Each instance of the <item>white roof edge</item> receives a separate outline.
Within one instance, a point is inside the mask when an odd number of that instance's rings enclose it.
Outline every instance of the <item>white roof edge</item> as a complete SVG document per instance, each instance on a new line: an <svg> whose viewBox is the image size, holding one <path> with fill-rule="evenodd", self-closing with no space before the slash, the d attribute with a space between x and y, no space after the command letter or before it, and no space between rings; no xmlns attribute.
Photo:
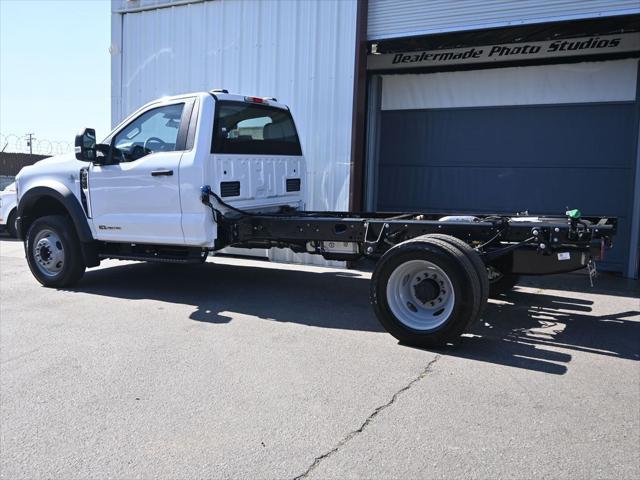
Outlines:
<svg viewBox="0 0 640 480"><path fill-rule="evenodd" d="M264 100L264 105L272 106L278 108L285 110L289 110L287 105L267 98L274 98L272 97L263 97L255 95L245 95L233 93L214 92L212 91L208 93L215 95L217 99L222 100L245 102L245 97L260 98Z"/></svg>
<svg viewBox="0 0 640 480"><path fill-rule="evenodd" d="M245 102L245 97L260 98L264 99L264 105L267 105L285 110L289 110L287 105L267 98L274 98L272 97L262 97L254 95L245 95L233 93L226 93L210 90L212 91L205 91L193 92L161 97L154 99L146 103L134 111L132 114L144 109L155 104L165 103L191 97L198 97L214 95L217 99L230 101Z"/></svg>

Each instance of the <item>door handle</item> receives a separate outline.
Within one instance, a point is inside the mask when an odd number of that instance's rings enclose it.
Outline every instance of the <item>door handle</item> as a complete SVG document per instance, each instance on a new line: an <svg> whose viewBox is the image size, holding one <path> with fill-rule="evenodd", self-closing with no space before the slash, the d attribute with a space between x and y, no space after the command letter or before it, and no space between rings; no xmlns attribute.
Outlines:
<svg viewBox="0 0 640 480"><path fill-rule="evenodd" d="M156 170L151 172L151 176L172 176L173 174L173 170Z"/></svg>

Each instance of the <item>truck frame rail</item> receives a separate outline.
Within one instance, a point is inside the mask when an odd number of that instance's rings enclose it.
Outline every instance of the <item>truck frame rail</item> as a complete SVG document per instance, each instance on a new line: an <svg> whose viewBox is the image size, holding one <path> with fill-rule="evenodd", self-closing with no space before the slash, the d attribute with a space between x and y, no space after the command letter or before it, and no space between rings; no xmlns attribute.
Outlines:
<svg viewBox="0 0 640 480"><path fill-rule="evenodd" d="M243 248L272 247L289 248L295 251L321 255L327 259L340 260L353 260L363 257L377 258L394 245L423 235L444 234L463 240L476 249L486 265L497 265L510 272L515 264L519 273L540 274L570 271L586 266L588 258L576 258L577 262L572 261L571 252L589 252L599 259L603 249L611 245L611 238L616 231L617 219L604 217L535 216L525 214L468 214L453 216L449 213L368 213L286 211L279 213L236 213L217 216L220 243L215 249L231 246ZM550 257L559 252L563 254L551 261L539 263L539 256Z"/></svg>

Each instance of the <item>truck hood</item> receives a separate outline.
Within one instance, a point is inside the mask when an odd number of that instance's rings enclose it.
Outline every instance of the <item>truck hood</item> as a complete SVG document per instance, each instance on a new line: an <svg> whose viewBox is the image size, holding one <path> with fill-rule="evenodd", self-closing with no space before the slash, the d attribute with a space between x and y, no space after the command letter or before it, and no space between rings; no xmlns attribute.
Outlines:
<svg viewBox="0 0 640 480"><path fill-rule="evenodd" d="M49 157L41 160L32 165L22 168L18 176L22 177L22 176L36 173L40 174L45 173L76 173L84 166L88 166L88 163L77 160L74 153L64 154Z"/></svg>
<svg viewBox="0 0 640 480"><path fill-rule="evenodd" d="M73 165L75 170L76 165L79 169L82 165L86 165L86 162L83 162L76 159L74 153L68 153L45 158L40 160L31 166L46 166L57 165L58 167L62 167L66 164Z"/></svg>
<svg viewBox="0 0 640 480"><path fill-rule="evenodd" d="M75 154L67 154L59 155L41 160L32 165L28 166L22 168L16 177L16 181L19 199L24 192L34 187L52 183L65 186L74 193L78 193L78 180L81 168L89 166L89 163L80 161L75 158Z"/></svg>

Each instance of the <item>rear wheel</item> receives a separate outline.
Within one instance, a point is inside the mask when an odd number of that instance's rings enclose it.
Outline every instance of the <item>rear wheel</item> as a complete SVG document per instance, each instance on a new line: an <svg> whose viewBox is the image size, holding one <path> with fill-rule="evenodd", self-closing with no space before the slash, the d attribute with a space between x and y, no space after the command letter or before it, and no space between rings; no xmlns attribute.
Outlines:
<svg viewBox="0 0 640 480"><path fill-rule="evenodd" d="M41 284L48 287L64 287L72 285L79 281L83 275L86 268L83 257L80 244L73 225L67 217L59 215L52 215L36 219L28 230L25 241L25 251L29 267L32 273Z"/></svg>
<svg viewBox="0 0 640 480"><path fill-rule="evenodd" d="M13 238L17 238L17 214L15 209L11 211L12 212L8 215L7 222L7 227L6 225L8 235Z"/></svg>
<svg viewBox="0 0 640 480"><path fill-rule="evenodd" d="M446 242L457 248L465 254L471 263L478 277L480 285L481 300L478 315L482 314L487 303L489 296L490 287L486 267L479 255L471 246L459 238L443 234L430 234L428 238L435 238Z"/></svg>
<svg viewBox="0 0 640 480"><path fill-rule="evenodd" d="M472 264L465 254L449 243L426 235L402 243L388 250L379 261L373 274L371 288L371 302L379 320L386 330L403 343L423 347L438 347L457 340L468 324L476 319L480 308L481 296L479 279Z"/></svg>

